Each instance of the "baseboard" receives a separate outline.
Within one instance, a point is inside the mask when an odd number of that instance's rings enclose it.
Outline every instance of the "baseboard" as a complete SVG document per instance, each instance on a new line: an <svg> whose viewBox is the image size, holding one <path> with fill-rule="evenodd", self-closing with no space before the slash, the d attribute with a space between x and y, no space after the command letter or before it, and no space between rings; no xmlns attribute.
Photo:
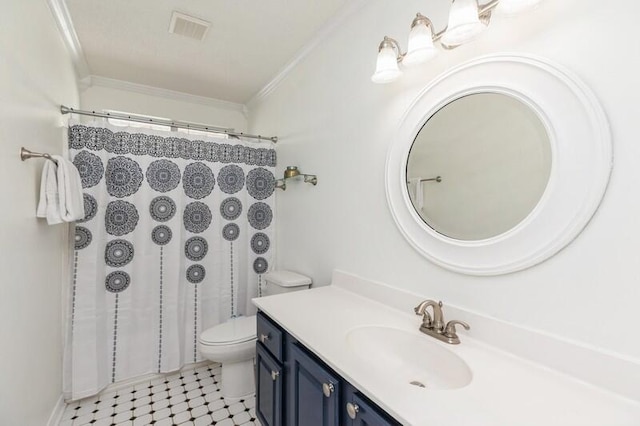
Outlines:
<svg viewBox="0 0 640 426"><path fill-rule="evenodd" d="M210 361L202 361L197 363L187 364L179 369L173 371L161 373L153 373L114 383L109 385L99 393L103 393L115 391L137 385L138 384L153 380L160 377L184 370L189 369L197 368L204 365L211 363Z"/></svg>
<svg viewBox="0 0 640 426"><path fill-rule="evenodd" d="M151 373L110 384L105 387L95 394L88 395L74 400L67 400L66 403L69 403L73 401L79 401L84 399L93 397L98 394L116 391L149 381L184 370L197 368L212 363L211 361L206 360L195 363L187 364L178 369L171 371L160 373Z"/></svg>
<svg viewBox="0 0 640 426"><path fill-rule="evenodd" d="M64 399L62 395L60 395L46 425L47 426L58 426L62 417L65 408L65 404Z"/></svg>

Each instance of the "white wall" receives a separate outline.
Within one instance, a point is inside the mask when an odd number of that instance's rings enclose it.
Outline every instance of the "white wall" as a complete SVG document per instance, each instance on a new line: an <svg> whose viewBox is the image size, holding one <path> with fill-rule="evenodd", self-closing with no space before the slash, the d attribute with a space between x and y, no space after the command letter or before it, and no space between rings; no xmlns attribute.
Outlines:
<svg viewBox="0 0 640 426"><path fill-rule="evenodd" d="M250 130L279 135L279 172L287 165L299 165L303 172L318 174L318 186L289 183L286 192L277 192L279 267L289 268L312 275L316 283L328 284L332 270L337 268L495 317L640 359L640 341L635 330L640 290L640 251L635 243L640 232L640 167L640 145L637 140L637 100L640 96L640 51L636 31L640 4L633 0L620 0L613 4L594 0L545 1L536 12L510 20L496 17L483 39L442 54L423 68L405 72L404 78L391 85L374 85L369 80L374 68L377 45L385 34L399 39L404 47L412 18L418 10L431 17L438 29L445 27L448 1L407 0L400 2L372 0L299 65L269 96L251 104ZM611 182L602 205L584 232L567 248L543 264L521 272L497 277L471 277L443 270L418 255L402 237L389 213L384 190L385 157L405 109L430 80L450 67L485 53L512 51L542 55L573 70L595 91L609 116L614 140L615 164Z"/></svg>
<svg viewBox="0 0 640 426"><path fill-rule="evenodd" d="M50 226L35 217L42 160L20 161L18 153L21 146L41 152L61 153L65 145L63 127L64 121L58 110L61 103L77 106L78 97L72 65L45 0L23 0L3 3L3 10L0 16L0 131L0 188L2 211L0 217L0 325L0 424L8 425L41 426L45 424L62 392L62 316L63 260L67 225Z"/></svg>
<svg viewBox="0 0 640 426"><path fill-rule="evenodd" d="M155 91L143 86L125 84L120 88L109 87L94 85L81 92L81 109L98 111L111 110L160 117L180 121L185 121L235 129L237 131L247 131L247 119L244 114L242 105L209 99L172 93L175 97L163 95L169 92L164 90ZM135 91L136 88L144 89L139 92Z"/></svg>

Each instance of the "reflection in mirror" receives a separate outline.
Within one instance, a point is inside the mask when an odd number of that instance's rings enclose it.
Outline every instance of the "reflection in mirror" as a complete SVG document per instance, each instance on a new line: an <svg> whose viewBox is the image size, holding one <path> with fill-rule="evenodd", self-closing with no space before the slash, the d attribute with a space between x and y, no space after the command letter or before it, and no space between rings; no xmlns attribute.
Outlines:
<svg viewBox="0 0 640 426"><path fill-rule="evenodd" d="M470 241L490 238L507 232L526 218L538 204L546 188L551 169L551 145L544 125L534 110L516 98L499 93L477 93L457 99L446 105L429 118L414 140L407 163L407 188L413 206L423 221L437 232L451 238Z"/></svg>

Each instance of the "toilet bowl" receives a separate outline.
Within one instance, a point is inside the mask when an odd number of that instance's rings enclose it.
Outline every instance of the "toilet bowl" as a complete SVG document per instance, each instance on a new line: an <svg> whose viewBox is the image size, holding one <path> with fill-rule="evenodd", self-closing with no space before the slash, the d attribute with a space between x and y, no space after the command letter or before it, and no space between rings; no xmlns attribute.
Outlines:
<svg viewBox="0 0 640 426"><path fill-rule="evenodd" d="M225 322L205 330L200 336L199 343L199 349L202 356L206 359L221 363L221 384L223 397L230 399L237 399L245 397L255 392L254 365L256 338L256 315L232 318ZM275 271L264 275L266 286L263 292L264 296L308 289L312 282L310 278L290 271Z"/></svg>
<svg viewBox="0 0 640 426"><path fill-rule="evenodd" d="M233 318L224 323L208 329L201 334L199 341L200 354L205 358L222 364L221 373L222 393L225 398L239 398L253 393L254 384L253 361L255 354L256 330L256 316L250 316Z"/></svg>

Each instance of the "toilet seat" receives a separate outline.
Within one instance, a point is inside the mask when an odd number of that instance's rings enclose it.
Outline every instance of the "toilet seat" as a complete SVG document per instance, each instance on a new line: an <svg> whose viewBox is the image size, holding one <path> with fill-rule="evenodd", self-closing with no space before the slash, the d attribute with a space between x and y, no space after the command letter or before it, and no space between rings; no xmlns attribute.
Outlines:
<svg viewBox="0 0 640 426"><path fill-rule="evenodd" d="M255 340L257 332L256 320L255 316L244 316L230 319L226 322L215 326L208 329L203 332L200 337L200 344L208 346L226 346Z"/></svg>

